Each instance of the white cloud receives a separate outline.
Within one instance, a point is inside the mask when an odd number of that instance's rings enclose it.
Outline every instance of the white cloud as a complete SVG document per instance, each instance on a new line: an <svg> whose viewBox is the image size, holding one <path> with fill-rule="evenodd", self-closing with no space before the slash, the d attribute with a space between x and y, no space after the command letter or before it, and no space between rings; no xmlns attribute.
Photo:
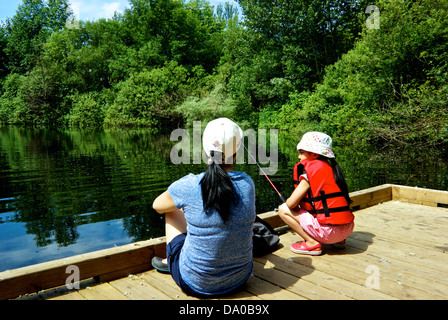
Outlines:
<svg viewBox="0 0 448 320"><path fill-rule="evenodd" d="M112 18L115 12L119 13L123 13L125 9L130 8L129 0L71 0L71 7L77 20L96 20L101 18L105 18L107 19ZM215 7L219 4L223 4L226 2L239 6L237 2L233 0L211 0L209 3Z"/></svg>
<svg viewBox="0 0 448 320"><path fill-rule="evenodd" d="M76 19L83 20L96 20L102 18L112 18L115 12L119 13L123 13L125 9L130 7L128 0L73 0L71 3L71 7L75 15Z"/></svg>
<svg viewBox="0 0 448 320"><path fill-rule="evenodd" d="M121 13L123 12L122 8L122 4L119 2L115 2L111 3L107 3L103 4L102 11L103 12L105 17L111 17L113 16L115 12Z"/></svg>

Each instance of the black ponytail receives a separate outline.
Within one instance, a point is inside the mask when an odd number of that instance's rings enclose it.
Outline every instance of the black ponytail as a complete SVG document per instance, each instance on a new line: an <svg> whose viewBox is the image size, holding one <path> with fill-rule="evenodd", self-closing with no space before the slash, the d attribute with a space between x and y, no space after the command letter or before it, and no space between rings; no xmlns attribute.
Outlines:
<svg viewBox="0 0 448 320"><path fill-rule="evenodd" d="M204 209L205 213L209 208L214 208L220 215L223 221L226 222L230 214L230 209L231 203L237 201L237 195L230 177L225 170L221 167L220 163L222 163L222 153L211 151L211 162L208 166L204 175L200 182Z"/></svg>
<svg viewBox="0 0 448 320"><path fill-rule="evenodd" d="M329 159L333 170L334 180L335 178L336 183L344 195L345 199L346 199L348 204L351 204L352 202L349 195L348 188L346 181L344 177L341 169L335 159L331 158Z"/></svg>

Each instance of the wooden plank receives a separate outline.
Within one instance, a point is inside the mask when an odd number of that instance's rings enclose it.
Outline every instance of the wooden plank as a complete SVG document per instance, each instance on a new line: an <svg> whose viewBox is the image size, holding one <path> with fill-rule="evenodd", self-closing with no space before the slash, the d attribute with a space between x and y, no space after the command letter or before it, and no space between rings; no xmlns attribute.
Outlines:
<svg viewBox="0 0 448 320"><path fill-rule="evenodd" d="M89 300L129 300L129 298L108 283L106 282L88 287L83 290L79 290L79 293L85 298Z"/></svg>
<svg viewBox="0 0 448 320"><path fill-rule="evenodd" d="M375 245L389 250L395 257L405 259L412 259L413 263L416 264L425 266L430 265L433 269L440 270L441 273L448 273L448 256L439 250L422 246L415 246L414 244L405 242L407 240L402 240L400 236L395 236L395 233L391 232L388 234L381 234L382 229L375 233L375 237L371 238L369 243L364 242L363 231L373 232L371 228L358 225L357 230L350 237L354 240L358 240L363 242L363 246L369 245Z"/></svg>
<svg viewBox="0 0 448 320"><path fill-rule="evenodd" d="M142 275L143 280L148 282L155 287L159 288L163 292L173 300L180 300L178 299L187 300L197 300L197 298L186 295L177 285L169 274L162 274L155 270L150 271L146 272Z"/></svg>
<svg viewBox="0 0 448 320"><path fill-rule="evenodd" d="M431 253L425 253L424 248L418 248L411 246L402 244L388 239L381 238L381 236L374 236L372 243L368 244L368 249L372 255L377 255L381 260L382 258L386 261L390 261L389 257L392 257L394 261L399 260L409 264L408 269L415 271L417 275L424 277L431 275L439 274L441 277L434 281L443 281L448 285L448 274L447 265L444 261L447 255L434 251ZM356 236L351 236L351 240L356 241ZM366 246L365 242L357 246Z"/></svg>
<svg viewBox="0 0 448 320"><path fill-rule="evenodd" d="M282 227L286 225L284 221L279 217L277 212L273 211L269 211L269 212L258 214L259 217L270 224L274 229Z"/></svg>
<svg viewBox="0 0 448 320"><path fill-rule="evenodd" d="M275 265L275 267L284 272L315 284L316 286L320 286L328 289L336 293L342 294L345 297L353 299L395 299L392 296L357 285L352 282L347 280L343 274L336 275L327 273L317 269L312 265L311 261L317 260L322 257L306 257L302 256L297 260L303 263L298 263L292 259L289 259L298 256L290 251L288 246L271 255L257 259L257 261L262 261ZM308 261L304 263L303 261Z"/></svg>
<svg viewBox="0 0 448 320"><path fill-rule="evenodd" d="M86 288L77 292L85 299L88 300L110 300L99 291L94 287L88 287Z"/></svg>
<svg viewBox="0 0 448 320"><path fill-rule="evenodd" d="M277 285L253 275L247 281L245 290L255 295L258 299L267 300L307 300L302 296L298 294L284 289Z"/></svg>
<svg viewBox="0 0 448 320"><path fill-rule="evenodd" d="M222 297L217 298L217 300L259 300L261 299L252 293L242 288L241 289L235 292L230 295L225 295Z"/></svg>
<svg viewBox="0 0 448 320"><path fill-rule="evenodd" d="M362 290L377 291L388 296L393 297L387 299L440 299L443 297L442 293L448 288L443 284L434 283L431 277L422 278L409 272L409 264L401 261L394 258L392 254L384 256L371 252L370 245L366 250L365 246L354 240L350 236L347 240L347 248L343 250L339 250L327 245L324 248L324 254L320 256L306 259L301 255L297 255L293 253L277 252L280 256L298 264L302 264L316 269L329 275L333 275L352 282L353 286L362 287ZM366 282L371 274L365 270L372 266L379 268L379 288L366 289ZM289 233L282 236L282 241L287 244L297 240L297 237ZM357 295L354 298L358 299L361 297Z"/></svg>
<svg viewBox="0 0 448 320"><path fill-rule="evenodd" d="M407 286L407 291L406 296L400 296L415 299L446 299L446 294L448 289L448 285L444 279L444 275L428 267L428 265L415 263L415 260L409 258L413 256L406 253L402 256L397 254L398 250L390 251L379 248L377 244L372 244L369 248L369 257L362 260L367 261L371 264L364 266L377 266L382 280L388 279L394 283L394 288ZM350 239L350 246L352 246L352 252L358 248L359 241L354 239ZM358 256L356 261L362 265ZM411 295L410 291L414 292ZM352 258L352 263L354 263Z"/></svg>
<svg viewBox="0 0 448 320"><path fill-rule="evenodd" d="M148 281L152 286L156 287L161 291L174 300L182 299L183 300L197 300L197 297L190 296L185 294L177 285L169 274L164 274L160 273L155 270L151 270L142 274L142 279ZM241 290L230 296L225 296L224 299L252 300L258 298L251 293L245 290Z"/></svg>
<svg viewBox="0 0 448 320"><path fill-rule="evenodd" d="M414 269L409 268L410 264L396 259L392 256L384 256L383 254L375 253L355 257L359 252L356 247L348 248L347 253L348 257L337 257L333 260L346 268L356 264L364 269L365 274L361 281L367 281L371 273L367 271L376 268L378 276L378 290L385 293L396 297L400 299L446 299L446 294L443 293L447 285L434 282L431 276L423 277L417 274Z"/></svg>
<svg viewBox="0 0 448 320"><path fill-rule="evenodd" d="M110 282L110 285L117 289L121 292L128 298L132 300L170 300L172 298L162 292L157 288L145 281L140 280L139 278L135 279L134 280L133 276L115 280Z"/></svg>
<svg viewBox="0 0 448 320"><path fill-rule="evenodd" d="M448 247L448 243L445 237L446 231L448 227L448 209L442 208L432 208L424 206L393 201L378 206L366 209L355 218L355 225L359 227L363 226L365 230L369 229L373 232L387 236L396 241L402 242L429 251L434 250L441 253L447 252Z"/></svg>
<svg viewBox="0 0 448 320"><path fill-rule="evenodd" d="M290 291L308 299L331 300L350 300L351 298L343 295L342 293L333 291L305 280L301 278L284 272L274 267L265 266L264 264L254 260L254 272L256 276L266 281L268 281L279 286L284 289Z"/></svg>
<svg viewBox="0 0 448 320"><path fill-rule="evenodd" d="M343 279L351 283L349 286L353 286L357 292L352 292L354 299L369 299L373 295L373 299L396 299L403 296L395 293L396 290L388 290L389 287L387 279L381 279L381 287L378 289L373 288L371 289L367 288L365 283L369 274L365 272L365 266L362 270L359 263L353 263L350 259L350 263L343 264L339 263L333 259L333 252L329 253L328 249L324 255L312 259L310 266L326 274ZM300 265L308 265L302 258L300 255L295 255L291 256L292 253L284 256L290 261ZM335 254L343 255L339 249ZM375 291L380 292L381 296L375 295Z"/></svg>
<svg viewBox="0 0 448 320"><path fill-rule="evenodd" d="M95 284L91 285L92 286L87 286L78 290L79 294L86 300L127 300L129 299L120 292L114 288L108 283Z"/></svg>
<svg viewBox="0 0 448 320"><path fill-rule="evenodd" d="M151 268L152 268L149 263L148 261L144 261L144 263L139 265L131 266L127 268L119 270L116 270L112 272L95 276L95 280L100 283L101 282L105 282L124 277L128 276L129 274L133 274L140 273L146 271Z"/></svg>
<svg viewBox="0 0 448 320"><path fill-rule="evenodd" d="M80 280L89 278L122 270L131 269L137 265L146 264L148 269L151 269L150 262L156 251L156 247L161 246L165 247L164 238L160 238L98 251L79 255L54 261L39 264L12 270L8 270L0 273L0 299L14 298L22 294L35 292L59 286L64 285L68 277L72 273L66 273L67 267L73 265L79 268L80 276Z"/></svg>
<svg viewBox="0 0 448 320"><path fill-rule="evenodd" d="M411 219L404 219L408 222L403 224L403 216L407 211L413 209L415 205L399 203L403 208L403 214L391 214L390 210L385 210L384 214L380 212L380 207L396 206L395 201L375 207L366 209L356 218L355 232L349 237L348 244L353 245L362 251L368 250L369 254L361 258L365 259L369 258L369 263L383 266L388 271L407 278L407 283L420 289L425 290L431 294L439 295L448 292L448 276L443 276L447 270L447 256L440 248L434 247L434 243L427 242L427 234L420 232L409 232L409 230L401 229L403 225L407 227L416 223ZM382 216L391 221L388 225L374 223ZM439 235L434 237L434 241L443 241L445 232L441 229ZM428 209L439 214L445 210L440 208ZM350 263L362 263L357 255ZM403 283L399 278L394 280ZM434 219L429 219L430 224ZM409 212L411 216L415 214Z"/></svg>
<svg viewBox="0 0 448 320"><path fill-rule="evenodd" d="M392 188L392 198L395 200L401 200L406 201L412 203L420 204L432 206L444 206L448 205L448 192L446 191L412 187L394 185Z"/></svg>
<svg viewBox="0 0 448 320"><path fill-rule="evenodd" d="M399 230L399 228L392 228L386 238L397 242L410 245L412 247L416 248L416 250L409 250L409 252L413 252L421 250L432 251L446 255L448 242L444 239L439 236L428 234L426 234L424 238L420 237L417 232L415 232L416 227L409 227L409 231L404 230ZM354 235L358 231L367 232L374 236L381 237L388 231L378 225L374 226L370 221L365 221L356 225Z"/></svg>
<svg viewBox="0 0 448 320"><path fill-rule="evenodd" d="M352 192L351 191L350 196L353 202L352 202L351 206L354 211L375 205L384 202L392 200L392 185L388 184L370 188L358 191Z"/></svg>

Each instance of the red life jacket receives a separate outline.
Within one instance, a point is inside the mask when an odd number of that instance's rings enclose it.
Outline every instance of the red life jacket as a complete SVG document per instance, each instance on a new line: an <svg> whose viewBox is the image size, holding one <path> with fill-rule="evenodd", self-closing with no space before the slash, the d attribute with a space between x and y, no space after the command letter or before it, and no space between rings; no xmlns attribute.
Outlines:
<svg viewBox="0 0 448 320"><path fill-rule="evenodd" d="M294 187L298 186L300 176L304 170L307 175L310 186L309 192L304 196L300 202L300 207L317 216L319 223L324 224L338 225L350 223L354 220L354 216L351 211L347 201L337 184L333 175L333 170L330 164L324 160L305 160L296 164L294 168Z"/></svg>

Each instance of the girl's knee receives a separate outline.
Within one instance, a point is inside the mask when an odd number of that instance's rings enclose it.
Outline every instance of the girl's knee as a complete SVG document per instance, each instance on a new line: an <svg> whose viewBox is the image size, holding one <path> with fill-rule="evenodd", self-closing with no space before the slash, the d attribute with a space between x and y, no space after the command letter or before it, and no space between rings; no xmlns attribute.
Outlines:
<svg viewBox="0 0 448 320"><path fill-rule="evenodd" d="M283 204L279 206L278 211L279 216L282 217L287 216L285 215L290 214L290 210L288 206L287 207L286 203L283 203Z"/></svg>

